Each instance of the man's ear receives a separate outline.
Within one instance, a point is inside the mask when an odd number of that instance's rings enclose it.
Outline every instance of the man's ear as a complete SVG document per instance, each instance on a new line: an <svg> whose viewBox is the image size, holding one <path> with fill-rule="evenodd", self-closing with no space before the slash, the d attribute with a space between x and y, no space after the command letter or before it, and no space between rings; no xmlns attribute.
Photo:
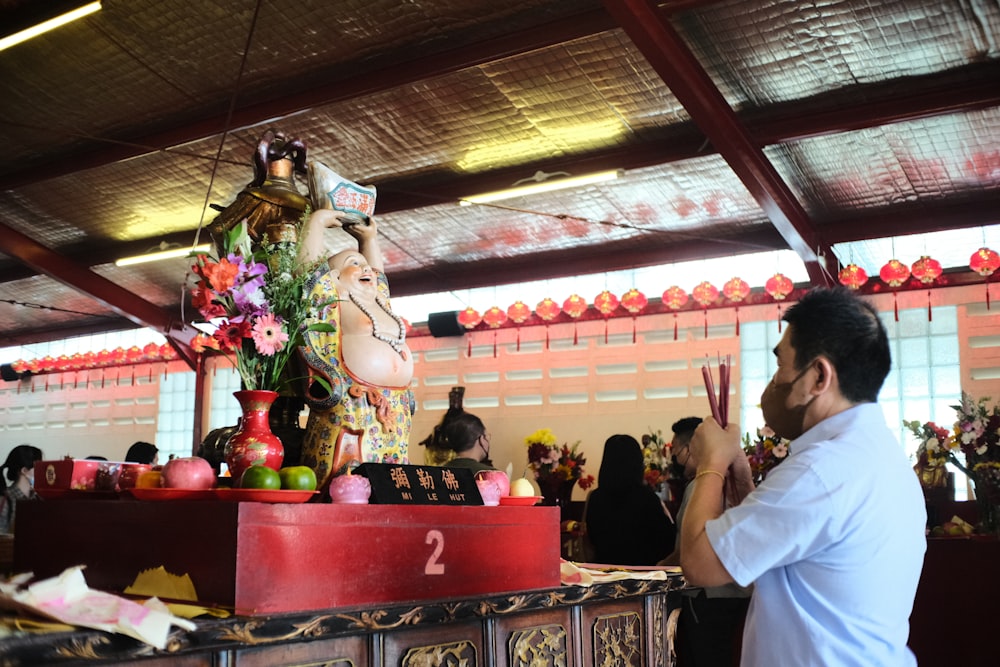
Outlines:
<svg viewBox="0 0 1000 667"><path fill-rule="evenodd" d="M835 381L836 373L834 366L827 357L819 356L813 362L817 369L816 383L814 387L814 393L820 394L829 390Z"/></svg>

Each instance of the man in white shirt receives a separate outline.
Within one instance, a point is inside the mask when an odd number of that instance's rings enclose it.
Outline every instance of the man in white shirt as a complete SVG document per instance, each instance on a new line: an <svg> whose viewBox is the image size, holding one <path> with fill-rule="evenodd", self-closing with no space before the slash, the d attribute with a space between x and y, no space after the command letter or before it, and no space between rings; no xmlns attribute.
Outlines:
<svg viewBox="0 0 1000 667"><path fill-rule="evenodd" d="M746 483L749 473L736 425L721 426L709 417L697 430L691 445L699 463L682 530L681 565L690 584L715 587L730 582L755 586L744 635L742 665L764 667L819 665L888 667L917 665L908 647L909 619L926 547L924 528L926 519L921 488L904 453L887 426L875 400L891 364L886 332L874 308L843 288L812 290L782 318L790 324L775 351L779 367L760 400L765 420L776 433L793 441L790 456L754 491ZM735 475L745 496L739 504L723 512L723 489L726 475Z"/></svg>

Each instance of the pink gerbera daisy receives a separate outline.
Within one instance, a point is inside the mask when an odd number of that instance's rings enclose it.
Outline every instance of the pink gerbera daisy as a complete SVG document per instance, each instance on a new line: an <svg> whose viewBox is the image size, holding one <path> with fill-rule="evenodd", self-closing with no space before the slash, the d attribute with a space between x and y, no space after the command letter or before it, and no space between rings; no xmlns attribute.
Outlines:
<svg viewBox="0 0 1000 667"><path fill-rule="evenodd" d="M288 334L284 332L280 324L271 312L256 319L252 331L252 337L259 352L266 356L272 356L283 347L288 340Z"/></svg>

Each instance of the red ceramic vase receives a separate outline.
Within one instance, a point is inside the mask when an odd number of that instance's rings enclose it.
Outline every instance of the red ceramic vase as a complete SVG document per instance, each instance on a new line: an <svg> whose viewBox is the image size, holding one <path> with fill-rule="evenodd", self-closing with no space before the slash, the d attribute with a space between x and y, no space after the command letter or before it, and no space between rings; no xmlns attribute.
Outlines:
<svg viewBox="0 0 1000 667"><path fill-rule="evenodd" d="M264 465L275 470L280 469L284 456L284 449L280 439L272 433L269 423L269 411L272 404L278 396L277 392L265 390L244 390L233 393L243 409L239 428L229 439L225 447L225 459L235 486L239 483L244 471L252 465Z"/></svg>

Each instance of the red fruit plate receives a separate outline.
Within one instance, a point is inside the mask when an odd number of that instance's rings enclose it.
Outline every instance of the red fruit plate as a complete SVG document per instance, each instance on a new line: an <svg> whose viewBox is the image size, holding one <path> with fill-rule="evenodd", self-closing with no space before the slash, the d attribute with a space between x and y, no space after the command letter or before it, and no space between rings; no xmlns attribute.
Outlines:
<svg viewBox="0 0 1000 667"><path fill-rule="evenodd" d="M182 500L212 500L216 498L214 489L190 489L168 488L133 488L126 491L138 500L155 501Z"/></svg>
<svg viewBox="0 0 1000 667"><path fill-rule="evenodd" d="M319 492L308 490L272 489L247 489L217 488L214 492L217 499L226 501L239 502L294 503L304 503Z"/></svg>
<svg viewBox="0 0 1000 667"><path fill-rule="evenodd" d="M531 506L535 505L543 499L543 496L500 496L500 505L519 506Z"/></svg>

